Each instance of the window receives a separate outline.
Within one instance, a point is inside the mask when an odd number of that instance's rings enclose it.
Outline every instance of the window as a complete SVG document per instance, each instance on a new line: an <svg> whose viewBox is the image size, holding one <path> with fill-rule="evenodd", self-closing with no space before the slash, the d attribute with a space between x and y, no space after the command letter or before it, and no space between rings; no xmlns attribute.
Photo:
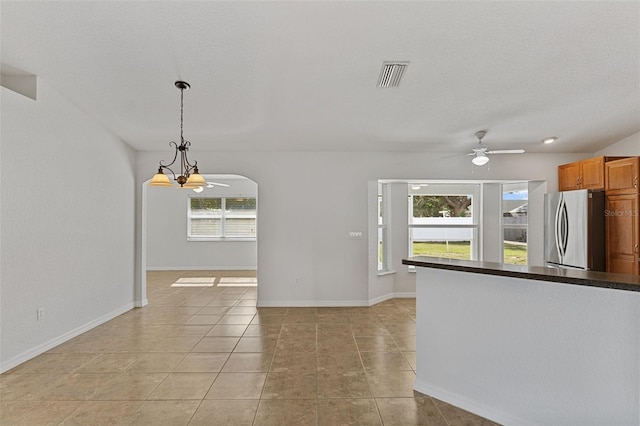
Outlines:
<svg viewBox="0 0 640 426"><path fill-rule="evenodd" d="M503 242L503 262L507 264L527 264L527 235L528 213L528 185L525 181L524 183L511 183L502 185L502 220Z"/></svg>
<svg viewBox="0 0 640 426"><path fill-rule="evenodd" d="M389 257L388 230L388 218L387 203L388 197L387 188L387 184L378 182L378 195L377 199L378 207L378 267L378 272L389 272Z"/></svg>
<svg viewBox="0 0 640 426"><path fill-rule="evenodd" d="M474 200L478 199L479 189L477 185L444 185L430 184L428 185L409 185L409 219L408 223L409 233L409 256L428 256L461 259L477 259L478 248L477 237L478 223Z"/></svg>
<svg viewBox="0 0 640 426"><path fill-rule="evenodd" d="M205 198L191 197L188 201L188 227L187 234L188 240L217 240L221 239L242 240L256 240L256 198L235 197Z"/></svg>

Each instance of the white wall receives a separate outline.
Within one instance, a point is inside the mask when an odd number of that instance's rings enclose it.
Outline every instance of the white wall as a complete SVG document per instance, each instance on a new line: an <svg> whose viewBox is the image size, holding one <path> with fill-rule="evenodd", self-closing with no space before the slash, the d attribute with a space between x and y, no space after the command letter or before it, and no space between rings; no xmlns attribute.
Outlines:
<svg viewBox="0 0 640 426"><path fill-rule="evenodd" d="M492 262L503 262L503 242L502 219L502 187L500 183L484 183L482 186L482 214L480 231L482 235L482 260Z"/></svg>
<svg viewBox="0 0 640 426"><path fill-rule="evenodd" d="M505 425L538 425L589 426L616 425L627 426L640 424L640 293L472 273L417 267L417 371L415 389L422 392Z"/></svg>
<svg viewBox="0 0 640 426"><path fill-rule="evenodd" d="M189 189L154 187L147 187L146 223L147 227L147 269L152 270L219 270L248 269L255 270L257 266L257 241L187 241L187 209L188 197L257 197L257 185L249 179L223 179L210 176L206 180L228 184L229 187L213 186L198 194Z"/></svg>
<svg viewBox="0 0 640 426"><path fill-rule="evenodd" d="M38 101L31 100L5 88L1 89L2 116L1 141L1 225L2 245L0 251L1 332L0 369L4 371L76 335L133 307L134 253L134 192L133 151L89 117L77 109L41 79L38 85ZM36 321L37 307L44 307L44 320Z"/></svg>
<svg viewBox="0 0 640 426"><path fill-rule="evenodd" d="M530 181L528 184L528 213L527 217L528 223L527 237L528 235L527 248L527 260L529 266L544 266L544 194L547 193L547 187L548 185L546 181Z"/></svg>
<svg viewBox="0 0 640 426"><path fill-rule="evenodd" d="M594 156L599 156L603 155L608 156L640 156L640 132L633 134L622 140L602 150L595 153Z"/></svg>
<svg viewBox="0 0 640 426"><path fill-rule="evenodd" d="M370 235L370 208L376 206L369 198L376 193L370 182L382 179L548 180L551 186L557 186L557 165L584 158L584 154L531 154L502 156L493 160L490 167L475 167L464 157L442 159L449 154L380 152L356 153L315 152L199 152L195 141L190 154L199 163L201 173L240 174L258 183L259 212L258 223L258 295L261 306L345 305L368 304L371 296L379 294L377 280L369 284L371 249L368 238L376 238L376 234ZM142 214L142 184L157 170L157 162L168 154L164 151L137 153L138 221ZM136 261L138 284L136 298L140 304L145 300L142 271L146 261L142 253L142 228L138 227L137 243L140 254ZM363 240L349 239L349 231L363 231ZM382 276L380 285L384 292L388 289L388 278Z"/></svg>
<svg viewBox="0 0 640 426"><path fill-rule="evenodd" d="M393 294L414 296L415 292L415 274L409 271L407 267L401 263L403 259L408 257L409 239L407 226L409 213L408 204L408 187L407 183L390 183L388 186L390 195L388 201L390 205L391 215L388 236L390 241L391 253L390 253L392 269L395 273L393 276Z"/></svg>

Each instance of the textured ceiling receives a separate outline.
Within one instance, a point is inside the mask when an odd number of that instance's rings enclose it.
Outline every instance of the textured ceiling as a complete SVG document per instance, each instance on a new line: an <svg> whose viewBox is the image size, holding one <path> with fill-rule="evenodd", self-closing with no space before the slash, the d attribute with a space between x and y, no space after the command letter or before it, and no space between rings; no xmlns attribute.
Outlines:
<svg viewBox="0 0 640 426"><path fill-rule="evenodd" d="M484 141L492 149L524 148L529 152L593 152L640 130L640 2L509 1L491 2L365 2L243 2L182 1L1 2L1 59L5 70L18 69L37 76L137 150L161 150L179 137L179 92L172 84L177 79L187 80L193 88L185 93L185 136L197 150L409 151L466 152L475 142L474 133L482 128L489 131ZM376 85L383 60L410 61L399 88L379 89ZM544 146L539 141L546 136L560 137L556 144Z"/></svg>

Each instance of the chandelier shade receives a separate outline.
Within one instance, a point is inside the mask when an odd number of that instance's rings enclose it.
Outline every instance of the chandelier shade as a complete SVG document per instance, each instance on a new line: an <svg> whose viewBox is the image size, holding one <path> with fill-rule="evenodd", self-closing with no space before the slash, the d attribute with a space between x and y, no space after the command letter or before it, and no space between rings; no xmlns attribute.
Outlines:
<svg viewBox="0 0 640 426"><path fill-rule="evenodd" d="M173 186L168 176L163 173L162 168L159 168L158 171L153 177L150 183L151 186Z"/></svg>
<svg viewBox="0 0 640 426"><path fill-rule="evenodd" d="M180 144L172 141L168 144L175 149L174 157L170 164L165 164L160 160L158 171L153 177L149 184L151 186L173 186L169 177L164 172L165 170L170 172L175 182L182 188L194 188L206 185L206 181L199 173L197 165L197 161L190 162L187 155L191 142L184 139L183 133L184 97L184 91L190 88L189 83L182 81L177 81L173 84L180 90ZM171 167L179 167L179 175ZM175 164L178 160L179 164Z"/></svg>
<svg viewBox="0 0 640 426"><path fill-rule="evenodd" d="M192 173L188 178L186 184L185 182L184 187L192 188L197 187L202 187L207 185L207 184L203 176L196 172L197 173Z"/></svg>

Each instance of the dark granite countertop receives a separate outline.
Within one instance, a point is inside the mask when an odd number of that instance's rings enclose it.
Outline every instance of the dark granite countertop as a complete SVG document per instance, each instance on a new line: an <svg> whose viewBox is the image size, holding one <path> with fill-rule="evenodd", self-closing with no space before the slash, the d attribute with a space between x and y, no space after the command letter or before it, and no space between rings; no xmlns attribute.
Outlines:
<svg viewBox="0 0 640 426"><path fill-rule="evenodd" d="M630 291L640 292L640 276L623 274L542 267L535 266L511 265L492 262L465 260L420 256L408 258L401 262L406 265L475 273L561 283Z"/></svg>

